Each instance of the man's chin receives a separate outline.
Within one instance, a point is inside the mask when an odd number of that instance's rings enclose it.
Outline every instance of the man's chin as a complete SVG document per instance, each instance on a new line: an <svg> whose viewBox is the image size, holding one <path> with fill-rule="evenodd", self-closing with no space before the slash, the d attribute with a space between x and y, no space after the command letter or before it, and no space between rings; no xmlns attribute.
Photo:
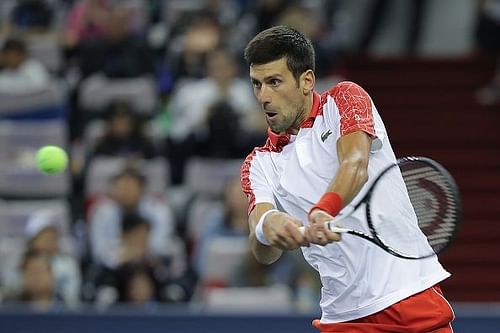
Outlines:
<svg viewBox="0 0 500 333"><path fill-rule="evenodd" d="M271 125L268 121L268 125L271 130L275 133L278 134L282 132L283 132L280 127L278 127L274 125Z"/></svg>
<svg viewBox="0 0 500 333"><path fill-rule="evenodd" d="M284 128L283 123L278 122L276 119L266 119L266 122L269 128L271 128L272 131L278 134L281 133L285 132L287 129L288 128Z"/></svg>

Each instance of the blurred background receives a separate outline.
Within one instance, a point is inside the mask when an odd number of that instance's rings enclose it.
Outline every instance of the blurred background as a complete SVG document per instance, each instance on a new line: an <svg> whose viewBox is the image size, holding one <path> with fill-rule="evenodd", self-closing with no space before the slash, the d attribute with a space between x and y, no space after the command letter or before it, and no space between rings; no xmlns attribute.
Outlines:
<svg viewBox="0 0 500 333"><path fill-rule="evenodd" d="M265 143L266 126L254 98L241 50L255 33L279 23L298 29L311 39L317 52L317 91L322 92L341 80L353 80L369 91L385 123L397 156L422 155L436 159L449 169L460 185L464 206L464 220L455 242L440 258L453 276L441 285L456 311L455 332L499 332L500 322L500 91L500 0L254 0L1 0L0 5L0 332L136 332L146 329L151 332L312 332L310 320L320 315L318 306L320 287L317 275L306 265L300 252L287 253L275 266L262 266L248 253L247 201L239 186L239 169L243 160L253 147ZM46 144L63 146L70 154L70 165L64 174L46 177L35 169L35 150Z"/></svg>

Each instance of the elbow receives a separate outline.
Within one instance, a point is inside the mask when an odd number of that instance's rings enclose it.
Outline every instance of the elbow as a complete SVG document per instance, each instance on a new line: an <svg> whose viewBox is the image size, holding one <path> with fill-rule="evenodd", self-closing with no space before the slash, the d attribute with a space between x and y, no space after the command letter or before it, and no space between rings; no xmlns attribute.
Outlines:
<svg viewBox="0 0 500 333"><path fill-rule="evenodd" d="M257 254L259 253L254 252L254 256L255 256L257 262L264 265L270 265L276 262L279 258L279 256L260 255Z"/></svg>
<svg viewBox="0 0 500 333"><path fill-rule="evenodd" d="M257 241L255 237L250 236L251 249L253 254L255 258L258 263L266 265L270 265L277 261L280 257L281 251L269 246L265 246L261 244Z"/></svg>
<svg viewBox="0 0 500 333"><path fill-rule="evenodd" d="M364 185L368 180L368 175L367 168L362 168L362 169L358 171L357 176L357 183L358 183L360 187Z"/></svg>

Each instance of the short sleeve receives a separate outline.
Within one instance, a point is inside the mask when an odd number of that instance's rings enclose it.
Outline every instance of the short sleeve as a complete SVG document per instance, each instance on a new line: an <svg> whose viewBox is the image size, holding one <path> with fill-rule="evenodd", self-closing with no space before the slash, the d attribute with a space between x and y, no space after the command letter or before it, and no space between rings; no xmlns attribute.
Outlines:
<svg viewBox="0 0 500 333"><path fill-rule="evenodd" d="M270 203L276 206L272 190L267 181L263 167L258 155L259 153L258 149L254 149L252 153L247 156L241 168L241 179L242 189L249 201L248 213L249 215L257 203L263 203L265 202Z"/></svg>
<svg viewBox="0 0 500 333"><path fill-rule="evenodd" d="M333 123L339 132L339 137L358 131L362 131L371 136L373 140L372 147L372 151L378 151L382 146L382 141L385 136L381 130L383 127L377 125L378 116L374 110L374 106L370 97L366 91L358 85L352 82L345 81L338 84L327 92L328 96L334 101L334 107L329 108L331 112L336 113Z"/></svg>
<svg viewBox="0 0 500 333"><path fill-rule="evenodd" d="M371 100L366 91L356 84L351 82L341 82L332 89L332 96L337 106L340 117L340 135L342 136L359 130L363 131L372 136L375 136L374 123Z"/></svg>

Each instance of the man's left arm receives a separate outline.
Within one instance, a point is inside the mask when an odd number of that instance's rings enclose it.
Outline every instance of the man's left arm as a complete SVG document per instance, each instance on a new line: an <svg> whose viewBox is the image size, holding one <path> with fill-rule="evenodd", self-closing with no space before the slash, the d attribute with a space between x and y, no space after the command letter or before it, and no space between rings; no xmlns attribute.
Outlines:
<svg viewBox="0 0 500 333"><path fill-rule="evenodd" d="M368 164L372 140L372 137L363 131L356 131L340 137L337 142L337 152L339 163L339 167L334 178L328 187L326 193L318 203L314 206L309 215L309 227L306 232L313 243L324 245L338 239L338 235L330 231L324 226L325 222L333 219L336 214L331 212L331 210L338 212L352 200L361 189L368 179ZM332 203L336 207L329 207Z"/></svg>
<svg viewBox="0 0 500 333"><path fill-rule="evenodd" d="M368 179L368 164L371 147L372 139L368 134L362 131L357 131L338 138L337 144L337 152L339 163L339 168L333 180L329 186L326 192L334 192L340 195L343 200L343 206L348 205L357 194Z"/></svg>

